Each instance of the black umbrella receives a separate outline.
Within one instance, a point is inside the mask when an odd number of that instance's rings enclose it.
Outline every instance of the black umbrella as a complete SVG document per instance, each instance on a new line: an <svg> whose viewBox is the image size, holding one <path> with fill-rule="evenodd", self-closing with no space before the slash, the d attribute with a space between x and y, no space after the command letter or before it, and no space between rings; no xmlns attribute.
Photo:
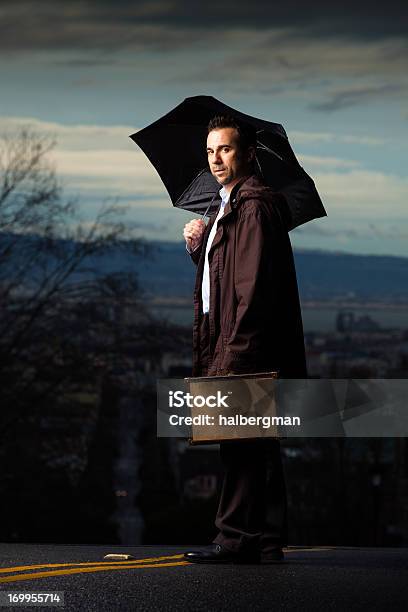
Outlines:
<svg viewBox="0 0 408 612"><path fill-rule="evenodd" d="M197 96L188 98L164 116L145 128L130 136L145 153L159 174L169 194L174 206L200 214L213 213L218 207L220 186L209 170L206 149L207 125L214 115L227 114L255 128L257 133L257 145L256 149L257 171L267 185L283 194L288 205L287 210L283 211L289 230L316 218L325 216L326 212L312 180L300 165L290 145L284 128L279 124L266 121L247 115L228 106L210 96Z"/></svg>

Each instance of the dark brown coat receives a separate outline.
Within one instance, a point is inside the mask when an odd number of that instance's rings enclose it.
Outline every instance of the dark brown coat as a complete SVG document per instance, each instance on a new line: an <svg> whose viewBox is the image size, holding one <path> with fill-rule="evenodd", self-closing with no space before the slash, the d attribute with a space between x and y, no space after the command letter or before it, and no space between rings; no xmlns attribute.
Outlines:
<svg viewBox="0 0 408 612"><path fill-rule="evenodd" d="M306 377L306 372L303 330L294 262L290 240L282 215L282 196L263 185L258 176L254 175L246 178L233 188L229 201L221 218L209 253L210 275L210 294L209 329L203 338L201 289L206 245L210 231L216 217L215 213L206 228L201 246L191 254L197 270L194 298L193 351L193 376L218 375L229 373L248 373L278 370L281 377L296 378Z"/></svg>

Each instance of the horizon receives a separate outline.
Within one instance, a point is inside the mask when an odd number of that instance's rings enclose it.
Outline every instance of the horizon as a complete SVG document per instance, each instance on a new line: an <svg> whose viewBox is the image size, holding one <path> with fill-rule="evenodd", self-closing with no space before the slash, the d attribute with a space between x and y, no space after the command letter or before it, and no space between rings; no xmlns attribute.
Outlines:
<svg viewBox="0 0 408 612"><path fill-rule="evenodd" d="M355 253L346 251L327 249L329 248L305 247L299 247L293 246L293 253L311 253L343 256L343 255L359 257L372 257L408 259L408 255L397 255L386 253ZM137 236L136 239L140 239L145 241L148 243L155 243L174 246L179 245L184 252L185 244L183 238L171 240L170 239L150 238L146 238L143 236ZM40 238L42 235L28 232L24 233L20 232L19 235ZM74 238L59 237L56 239L63 241L72 241L76 239ZM17 232L8 232L0 231L0 236L7 234L17 235ZM133 240L135 238L121 238L118 242L127 242Z"/></svg>

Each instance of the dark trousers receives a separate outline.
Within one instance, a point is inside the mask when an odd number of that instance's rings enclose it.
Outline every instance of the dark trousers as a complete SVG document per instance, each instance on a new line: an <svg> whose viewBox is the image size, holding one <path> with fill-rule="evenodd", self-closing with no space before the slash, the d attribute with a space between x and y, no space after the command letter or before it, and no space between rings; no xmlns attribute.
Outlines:
<svg viewBox="0 0 408 612"><path fill-rule="evenodd" d="M220 500L215 523L220 532L213 541L234 552L260 553L266 558L273 547L287 545L287 514L286 491L281 459L279 440L257 439L255 440L229 441L220 443L220 452L225 471Z"/></svg>
<svg viewBox="0 0 408 612"><path fill-rule="evenodd" d="M287 545L287 511L286 490L281 458L279 441L271 439L225 441L220 443L220 454L224 469L224 479L215 524L219 531L214 542L222 545L232 552L259 553L267 559L268 553L274 547ZM204 316L201 329L201 338L207 337L208 316ZM202 363L206 364L208 357L208 349L203 342L201 348Z"/></svg>

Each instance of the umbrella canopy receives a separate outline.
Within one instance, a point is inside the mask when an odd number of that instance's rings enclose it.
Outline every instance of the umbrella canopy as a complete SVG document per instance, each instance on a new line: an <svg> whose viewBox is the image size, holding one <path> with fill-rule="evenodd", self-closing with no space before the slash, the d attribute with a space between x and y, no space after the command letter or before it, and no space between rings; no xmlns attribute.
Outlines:
<svg viewBox="0 0 408 612"><path fill-rule="evenodd" d="M257 172L269 187L284 194L288 209L283 212L289 230L315 218L326 216L326 212L312 180L300 165L290 145L284 128L279 124L252 117L228 106L211 96L196 96L188 98L164 116L145 128L131 135L132 140L142 149L159 174L168 192L174 206L200 214L214 212L218 207L220 186L209 170L206 149L207 126L212 117L223 114L230 115L236 119L255 128L257 135L256 157L257 161Z"/></svg>

